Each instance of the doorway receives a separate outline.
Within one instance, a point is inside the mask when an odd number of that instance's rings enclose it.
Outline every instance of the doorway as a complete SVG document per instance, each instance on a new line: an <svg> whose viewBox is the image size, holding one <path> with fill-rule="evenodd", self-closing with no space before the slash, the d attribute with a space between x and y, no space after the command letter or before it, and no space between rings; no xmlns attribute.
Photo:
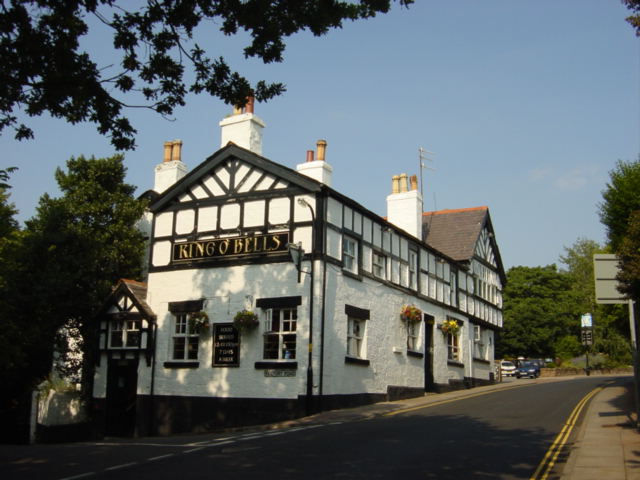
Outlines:
<svg viewBox="0 0 640 480"><path fill-rule="evenodd" d="M433 361L433 331L435 323L435 317L424 313L424 344L424 357L425 363L424 367L425 381L425 391L434 391Z"/></svg>
<svg viewBox="0 0 640 480"><path fill-rule="evenodd" d="M133 436L135 431L138 370L138 360L121 360L111 359L108 365L106 400L106 420L105 433L109 436Z"/></svg>

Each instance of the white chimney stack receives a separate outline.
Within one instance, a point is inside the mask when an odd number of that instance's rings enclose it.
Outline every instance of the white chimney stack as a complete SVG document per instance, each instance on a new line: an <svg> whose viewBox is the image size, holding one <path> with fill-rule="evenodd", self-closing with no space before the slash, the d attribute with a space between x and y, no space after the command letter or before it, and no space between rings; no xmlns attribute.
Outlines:
<svg viewBox="0 0 640 480"><path fill-rule="evenodd" d="M254 112L254 98L250 96L245 107L235 107L232 115L222 120L219 124L221 128L221 148L226 146L230 142L249 150L259 155L262 155L262 130L267 126Z"/></svg>
<svg viewBox="0 0 640 480"><path fill-rule="evenodd" d="M317 159L314 161L314 151L312 150L307 151L306 163L298 164L296 168L298 172L316 180L328 186L331 186L332 168L325 160L325 155L327 143L325 140L318 140L316 145L317 147Z"/></svg>
<svg viewBox="0 0 640 480"><path fill-rule="evenodd" d="M419 191L417 185L417 176L413 175L410 180L410 185L407 184L407 174L393 176L392 183L392 194L387 197L387 220L391 223L404 230L422 241L422 196Z"/></svg>
<svg viewBox="0 0 640 480"><path fill-rule="evenodd" d="M155 175L154 190L160 194L186 175L187 171L187 167L181 160L182 141L178 140L164 142L164 158L163 162L155 167Z"/></svg>

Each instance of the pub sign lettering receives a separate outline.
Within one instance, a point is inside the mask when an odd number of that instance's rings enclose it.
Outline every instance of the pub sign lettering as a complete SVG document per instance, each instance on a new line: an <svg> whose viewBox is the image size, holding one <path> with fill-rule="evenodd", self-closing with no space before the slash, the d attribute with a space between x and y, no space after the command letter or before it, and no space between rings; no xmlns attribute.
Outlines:
<svg viewBox="0 0 640 480"><path fill-rule="evenodd" d="M175 262L212 259L255 254L266 254L287 251L289 240L289 232L262 235L258 235L202 240L190 242L175 243L173 246L172 259Z"/></svg>

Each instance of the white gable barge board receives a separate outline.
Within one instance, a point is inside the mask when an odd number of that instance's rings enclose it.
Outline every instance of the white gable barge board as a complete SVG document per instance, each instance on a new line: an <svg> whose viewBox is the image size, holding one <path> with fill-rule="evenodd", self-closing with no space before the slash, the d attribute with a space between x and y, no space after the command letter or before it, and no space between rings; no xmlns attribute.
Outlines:
<svg viewBox="0 0 640 480"><path fill-rule="evenodd" d="M211 156L157 198L150 206L150 211L155 212L161 210L171 202L175 201L192 187L198 185L202 177L212 171L218 166L223 164L228 160L236 158L246 163L287 181L300 189L311 192L319 192L323 186L319 182L304 176L293 170L273 162L250 151L234 145L228 145Z"/></svg>

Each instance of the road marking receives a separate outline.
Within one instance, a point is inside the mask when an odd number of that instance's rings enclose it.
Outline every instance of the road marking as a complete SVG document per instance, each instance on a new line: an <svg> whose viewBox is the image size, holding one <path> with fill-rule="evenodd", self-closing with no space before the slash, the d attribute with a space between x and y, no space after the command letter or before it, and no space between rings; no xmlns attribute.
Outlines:
<svg viewBox="0 0 640 480"><path fill-rule="evenodd" d="M516 385L488 391L475 393L454 398L434 402L413 407L409 407L385 413L381 416L386 417L393 416L419 410L454 402L470 398L486 395L500 391L500 392L512 389L530 386L535 384L527 384L525 385Z"/></svg>
<svg viewBox="0 0 640 480"><path fill-rule="evenodd" d="M138 462L131 462L129 463L123 464L111 467L105 469L105 471L112 471L129 467L138 464Z"/></svg>
<svg viewBox="0 0 640 480"><path fill-rule="evenodd" d="M95 472L89 472L85 473L69 477L66 477L59 480L74 480L82 478L84 478L95 475Z"/></svg>
<svg viewBox="0 0 640 480"><path fill-rule="evenodd" d="M193 453L204 449L205 447L206 446L203 446L195 448L188 450L186 450L182 452L184 454Z"/></svg>
<svg viewBox="0 0 640 480"><path fill-rule="evenodd" d="M174 456L176 454L172 453L169 453L171 454L167 454L149 458L146 460L150 462L152 461L156 461Z"/></svg>
<svg viewBox="0 0 640 480"><path fill-rule="evenodd" d="M555 464L560 453L565 446L567 440L574 428L576 421L584 407L590 399L605 387L599 386L583 397L573 410L559 434L558 434L534 473L529 480L546 480Z"/></svg>

